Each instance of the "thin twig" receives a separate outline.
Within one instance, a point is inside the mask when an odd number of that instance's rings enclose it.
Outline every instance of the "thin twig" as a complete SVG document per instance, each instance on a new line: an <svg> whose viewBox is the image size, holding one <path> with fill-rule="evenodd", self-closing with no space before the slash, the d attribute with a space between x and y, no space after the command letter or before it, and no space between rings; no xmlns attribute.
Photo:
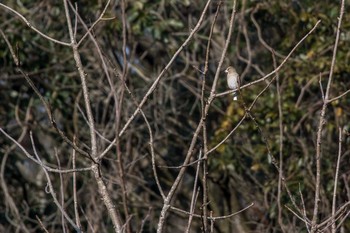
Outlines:
<svg viewBox="0 0 350 233"><path fill-rule="evenodd" d="M64 169L66 170L61 169L57 169L49 167L36 159L30 154L29 153L17 140L13 138L6 132L1 128L0 127L0 132L2 133L14 143L18 146L27 157L35 163L39 165L44 167L47 171L55 173L68 173L85 171L89 171L92 169L91 167L74 169Z"/></svg>
<svg viewBox="0 0 350 233"><path fill-rule="evenodd" d="M81 149L72 143L72 141L68 139L68 138L62 130L60 130L53 116L50 106L41 94L40 92L34 84L29 77L21 68L17 67L17 72L21 73L31 87L38 96L41 101L43 104L49 119L53 127L56 131L66 143L73 147L74 149L82 155L88 158L94 162L95 162L94 158L91 157L90 153L88 153L85 151Z"/></svg>
<svg viewBox="0 0 350 233"><path fill-rule="evenodd" d="M342 227L345 220L347 220L349 215L350 215L350 211L345 212L344 210L344 214L345 213L341 220L337 219L335 220L339 220L339 222L337 227L336 230L337 230L341 227Z"/></svg>
<svg viewBox="0 0 350 233"><path fill-rule="evenodd" d="M319 75L319 83L322 99L324 102L325 100L325 95L323 90L322 81L322 77L320 73Z"/></svg>
<svg viewBox="0 0 350 233"><path fill-rule="evenodd" d="M36 215L36 218L39 223L39 224L44 231L45 233L49 233L49 232L45 227L39 217Z"/></svg>
<svg viewBox="0 0 350 233"><path fill-rule="evenodd" d="M5 41L7 45L7 46L9 49L12 57L16 65L17 66L21 65L20 64L19 60L14 51L10 43L2 30L0 28L0 33Z"/></svg>
<svg viewBox="0 0 350 233"><path fill-rule="evenodd" d="M192 218L197 200L199 192L199 186L197 191L198 179L200 168L200 162L198 162L196 169L196 172L194 180L193 189L191 200L190 209L190 216L189 214L188 224L185 232L188 233L190 232L191 222L192 224ZM202 157L202 153L201 149L199 153L198 160L200 160Z"/></svg>
<svg viewBox="0 0 350 233"><path fill-rule="evenodd" d="M8 10L16 15L20 18L26 23L28 27L43 37L55 43L60 44L66 46L71 46L71 44L69 43L57 40L45 34L32 25L23 15L11 8L1 3L0 2L0 6Z"/></svg>
<svg viewBox="0 0 350 233"><path fill-rule="evenodd" d="M323 233L324 231L325 233L325 229L332 228L332 225L338 221L340 219L342 219L339 224L336 228L335 230L337 231L337 229L342 223L340 223L344 220L344 216L346 219L346 217L350 212L345 209L341 209L343 210L337 212L334 219L332 215L329 219L326 220L327 224L324 224L324 227L321 227L320 224L317 226L317 232Z"/></svg>
<svg viewBox="0 0 350 233"><path fill-rule="evenodd" d="M299 193L302 205L302 217L303 215L305 225L308 232L310 232L310 228L308 224L306 223L309 222L310 222L308 218L307 217L306 211L305 204L303 196L300 185L300 182L299 184Z"/></svg>
<svg viewBox="0 0 350 233"><path fill-rule="evenodd" d="M73 172L73 198L74 210L76 225L81 229L82 229L81 224L78 208L77 194L76 183L76 172ZM73 147L72 158L72 168L75 169L76 169L76 152ZM75 145L76 138L77 137L73 136L73 142Z"/></svg>
<svg viewBox="0 0 350 233"><path fill-rule="evenodd" d="M338 216L345 211L349 211L346 209L349 207L350 203L350 201L349 201L345 203L336 211L335 216ZM316 227L320 228L325 226L328 225L330 226L334 220L333 216L330 216L329 218L325 220Z"/></svg>
<svg viewBox="0 0 350 233"><path fill-rule="evenodd" d="M210 232L213 233L214 231L214 224L215 220L211 217L213 217L213 211L210 211L210 215L211 219L210 224L211 222L210 227Z"/></svg>
<svg viewBox="0 0 350 233"><path fill-rule="evenodd" d="M325 124L325 118L326 110L328 103L330 89L332 82L333 73L336 60L336 56L338 45L340 34L340 29L342 21L344 10L344 0L342 0L340 10L340 14L338 19L338 23L335 42L329 76L325 94L324 98L324 102L322 108L319 120L317 135L316 146L316 153L315 157L316 163L316 178L315 189L314 206L312 222L311 227L311 233L316 232L317 228L318 213L319 207L320 196L321 174L321 149L322 137L323 127Z"/></svg>
<svg viewBox="0 0 350 233"><path fill-rule="evenodd" d="M350 93L350 89L346 91L340 95L331 99L327 100L327 103L330 103L335 101L341 98L349 93Z"/></svg>
<svg viewBox="0 0 350 233"><path fill-rule="evenodd" d="M81 44L88 35L90 35L93 29L100 21L105 20L104 18L103 18L106 12L106 10L107 10L111 0L108 0L98 19L94 22L84 35L82 37L77 44L79 48ZM109 19L114 19L114 17L113 17ZM78 14L75 15L78 16ZM73 34L76 35L76 33ZM69 3L71 4L70 1Z"/></svg>
<svg viewBox="0 0 350 233"><path fill-rule="evenodd" d="M289 207L286 205L284 206L291 212L299 219L305 223L307 225L311 225L311 223L306 219L300 216L294 211Z"/></svg>
<svg viewBox="0 0 350 233"><path fill-rule="evenodd" d="M60 200L62 208L64 209L64 189L63 178L62 173L59 173L59 177L60 191L61 197L60 195L61 202ZM57 150L57 148L54 148L54 153L57 163L58 169L61 170L61 167L59 158ZM65 216L61 215L62 228L62 232L65 233L66 233L66 230L64 217ZM73 173L74 175L74 172Z"/></svg>
<svg viewBox="0 0 350 233"><path fill-rule="evenodd" d="M295 107L299 108L299 107L304 96L305 92L318 76L318 75L313 76L303 87L302 87L298 98L296 102ZM321 73L320 75L324 75L328 73L326 72Z"/></svg>
<svg viewBox="0 0 350 233"><path fill-rule="evenodd" d="M207 206L208 200L208 186L207 182L208 164L208 159L207 155L208 147L208 137L207 133L206 120L205 122L204 120L202 134L203 132L203 150L204 154L203 159L203 176L202 180L203 190L203 199L202 201L203 205L202 209L203 217L203 228L204 232L208 232L208 222L207 218L208 214L208 210ZM223 2L221 1L220 1L217 6L216 12L214 16L209 35L206 49L205 62L203 74L201 94L201 117L205 118L205 94L206 76L208 71L208 67L210 51L212 39L214 28L216 24L217 18Z"/></svg>
<svg viewBox="0 0 350 233"><path fill-rule="evenodd" d="M254 206L254 203L252 203L242 209L234 213L228 215L213 217L211 213L210 217L207 217L208 220L215 220L213 221L220 220L224 220L235 216ZM171 205L170 209L174 210L187 215L191 215L191 213L180 209L172 206ZM196 214L192 214L192 216L197 218L201 218L204 216Z"/></svg>
<svg viewBox="0 0 350 233"><path fill-rule="evenodd" d="M65 12L71 45L73 55L81 81L81 85L83 92L84 101L88 119L90 132L91 148L92 158L96 159L97 155L97 144L95 130L95 126L89 97L89 91L87 86L87 82L86 78L87 74L84 72L84 68L82 64L80 55L78 49L77 43L75 38L68 6L67 0L63 0Z"/></svg>
<svg viewBox="0 0 350 233"><path fill-rule="evenodd" d="M140 229L138 233L143 233L144 232L143 229L146 222L150 216L150 214L152 209L151 206L148 210L148 211L146 215L143 219L141 223Z"/></svg>
<svg viewBox="0 0 350 233"><path fill-rule="evenodd" d="M51 195L56 206L58 207L62 214L65 218L71 225L75 230L76 231L80 233L81 231L80 229L68 215L66 211L65 211L63 207L59 202L57 198L57 196L52 184L50 176L37 153L36 148L31 130L30 132L30 137L33 150L34 154L36 158L39 162L39 164L44 172L45 175L47 180L47 185L49 192Z"/></svg>
<svg viewBox="0 0 350 233"><path fill-rule="evenodd" d="M342 128L339 127L339 138L338 155L336 167L336 170L334 180L333 201L332 199L332 217L335 218L336 206L336 198L337 186L339 174L340 161L342 152L342 140L343 142L342 133ZM336 225L335 220L334 223L332 225L332 233L335 233L336 231Z"/></svg>
<svg viewBox="0 0 350 233"><path fill-rule="evenodd" d="M121 88L118 101L115 97L116 121L116 126L115 130L116 134L116 142L117 160L118 172L120 179L121 186L122 192L122 202L124 211L125 219L129 219L128 200L128 194L126 190L125 171L124 172L123 159L121 149L119 133L121 124L121 115L123 103L125 89L125 85L121 85ZM128 68L128 64L126 52L126 42L127 38L126 31L126 14L125 16L126 5L125 0L120 1L121 6L122 20L122 42L123 64L123 70L122 74L121 81L125 83L127 75ZM126 230L127 233L131 233L130 225L128 220L125 224Z"/></svg>

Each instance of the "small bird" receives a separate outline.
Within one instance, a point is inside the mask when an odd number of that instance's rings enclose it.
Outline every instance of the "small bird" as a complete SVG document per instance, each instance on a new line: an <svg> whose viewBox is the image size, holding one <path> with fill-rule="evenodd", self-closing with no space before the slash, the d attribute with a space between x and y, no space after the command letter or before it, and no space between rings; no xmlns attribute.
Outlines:
<svg viewBox="0 0 350 233"><path fill-rule="evenodd" d="M240 79L239 75L236 70L236 69L231 66L229 66L225 71L226 74L227 72L227 83L229 88L232 89L237 89L240 85ZM233 92L233 100L236 101L237 99L237 92Z"/></svg>

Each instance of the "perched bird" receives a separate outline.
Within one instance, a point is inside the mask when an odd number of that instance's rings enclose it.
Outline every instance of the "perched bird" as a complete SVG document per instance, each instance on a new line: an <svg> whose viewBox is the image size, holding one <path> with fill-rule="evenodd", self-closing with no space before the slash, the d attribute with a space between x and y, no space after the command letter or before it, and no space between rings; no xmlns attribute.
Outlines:
<svg viewBox="0 0 350 233"><path fill-rule="evenodd" d="M227 83L229 88L232 89L237 89L240 85L240 79L239 75L236 70L236 69L231 66L229 66L225 71L226 74L227 72ZM233 100L237 101L237 92L233 92Z"/></svg>

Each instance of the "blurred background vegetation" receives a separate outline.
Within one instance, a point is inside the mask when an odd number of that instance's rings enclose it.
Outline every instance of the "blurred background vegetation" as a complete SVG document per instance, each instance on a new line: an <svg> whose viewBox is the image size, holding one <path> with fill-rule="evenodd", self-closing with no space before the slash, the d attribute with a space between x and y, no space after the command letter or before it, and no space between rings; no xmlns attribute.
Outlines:
<svg viewBox="0 0 350 233"><path fill-rule="evenodd" d="M223 66L234 65L241 74L243 84L256 80L274 70L273 55L259 40L258 30L261 30L261 37L275 52L278 66L298 41L321 19L320 25L302 44L279 72L279 85L275 80L259 99L251 111L257 123L247 118L225 143L208 156L209 208L215 216L231 214L254 202L254 206L237 217L215 222L215 232L237 232L241 229L248 232L307 232L305 224L285 207L294 208L284 187L281 194L283 227L278 221L277 195L278 187L278 172L269 159L267 145L274 157L279 159L281 141L277 89L279 87L283 117L283 170L287 185L300 208L302 208L300 192L303 196L307 216L311 219L314 204L316 136L322 101L320 82L325 91L330 69L340 5L340 1L281 1L277 0L265 1L237 1L237 12L233 35ZM201 114L201 90L202 76L209 33L219 1L212 1L199 32L177 58L143 108L154 134L154 144L161 185L167 192L179 170L169 167L181 165ZM30 29L15 15L0 7L0 27L15 50L22 67L51 106L58 126L71 140L76 134L80 147L88 149L90 140L79 78L71 49L48 41ZM128 69L125 81L139 103L155 79L187 37L199 19L206 1L151 0L135 0L126 2L126 49ZM40 156L49 164L57 167L56 150L62 167L70 168L72 148L64 142L51 126L41 101L20 73L16 72L16 67L5 41L0 38L0 126L14 138L19 139L26 125L24 135L20 142L28 151L32 151L28 131L32 131ZM160 210L163 204L153 177L149 147L149 133L142 117L138 116L120 139L128 198L128 207L132 232L138 232L144 221L143 232L155 232ZM20 150L10 148L13 143L1 134L0 145L1 171L9 193L15 201L24 222L31 232L42 232L35 216L39 216L50 232L62 232L61 215L45 191L46 181L38 167L30 162ZM338 151L339 128L349 130L350 99L347 95L329 105L322 140L322 182L319 219L323 220L331 215L335 167ZM114 101L100 60L91 40L86 38L79 49L87 77L96 128L107 140L114 140L116 123ZM207 118L209 148L214 147L234 128L245 113L241 100L249 105L266 85L265 81L242 90L239 103L233 102L228 94L215 100ZM17 11L41 31L58 40L70 42L62 2L53 1L5 0L1 2ZM101 21L93 30L93 34L107 60L110 73L123 70L122 44L123 40L120 1L112 1L105 16L108 20ZM78 173L78 198L83 227L86 232L112 232L111 224L98 194L96 184L91 181L92 173ZM350 16L346 5L330 96L338 96L350 88ZM210 50L209 69L206 79L205 96L209 97L209 92L226 38L232 6L232 1L223 1L216 22ZM102 162L102 174L118 209L123 209L116 153L114 148ZM350 200L349 139L344 136L337 196L337 207ZM176 208L189 210L196 165L189 167L173 203ZM104 7L105 1L77 1L78 12L88 27L95 21ZM63 175L62 182L57 174L52 174L52 180L59 196L64 196L67 212L73 215L71 175ZM16 228L4 191L0 192L0 232L14 232ZM118 95L122 99L121 122L122 127L136 108L129 94L120 95L122 84L118 75L113 75ZM187 215L172 210L168 217L166 232L183 232L187 224ZM219 93L227 90L225 76L223 71L217 89ZM192 225L193 232L200 232L202 222L197 218ZM78 157L77 166L84 167L89 165L84 157ZM343 232L350 232L350 222L347 218L342 225ZM78 22L77 39L85 34L84 27ZM99 139L99 151L103 150L109 143ZM203 203L198 199L195 213L200 214ZM193 153L198 156L202 143L201 138Z"/></svg>

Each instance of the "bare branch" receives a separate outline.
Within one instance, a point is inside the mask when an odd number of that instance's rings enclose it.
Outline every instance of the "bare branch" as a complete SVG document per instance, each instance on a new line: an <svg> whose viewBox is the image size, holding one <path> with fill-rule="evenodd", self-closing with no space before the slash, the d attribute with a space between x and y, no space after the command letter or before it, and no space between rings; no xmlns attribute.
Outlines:
<svg viewBox="0 0 350 233"><path fill-rule="evenodd" d="M27 25L28 27L43 37L55 43L66 46L71 46L71 44L69 43L57 40L45 34L32 25L25 17L18 12L11 8L1 3L0 2L0 6L13 13L23 20Z"/></svg>
<svg viewBox="0 0 350 233"><path fill-rule="evenodd" d="M324 98L324 101L320 115L317 134L316 149L316 153L315 157L316 163L316 179L315 190L314 205L313 216L311 226L311 233L316 232L317 228L318 213L319 207L320 196L321 174L321 151L322 137L323 127L325 124L325 120L326 110L328 103L330 89L332 82L333 73L336 59L336 55L338 46L340 31L341 24L344 11L344 0L342 0L340 10L340 14L338 20L338 25L336 35L335 43L333 53L332 61L329 75L328 82Z"/></svg>

